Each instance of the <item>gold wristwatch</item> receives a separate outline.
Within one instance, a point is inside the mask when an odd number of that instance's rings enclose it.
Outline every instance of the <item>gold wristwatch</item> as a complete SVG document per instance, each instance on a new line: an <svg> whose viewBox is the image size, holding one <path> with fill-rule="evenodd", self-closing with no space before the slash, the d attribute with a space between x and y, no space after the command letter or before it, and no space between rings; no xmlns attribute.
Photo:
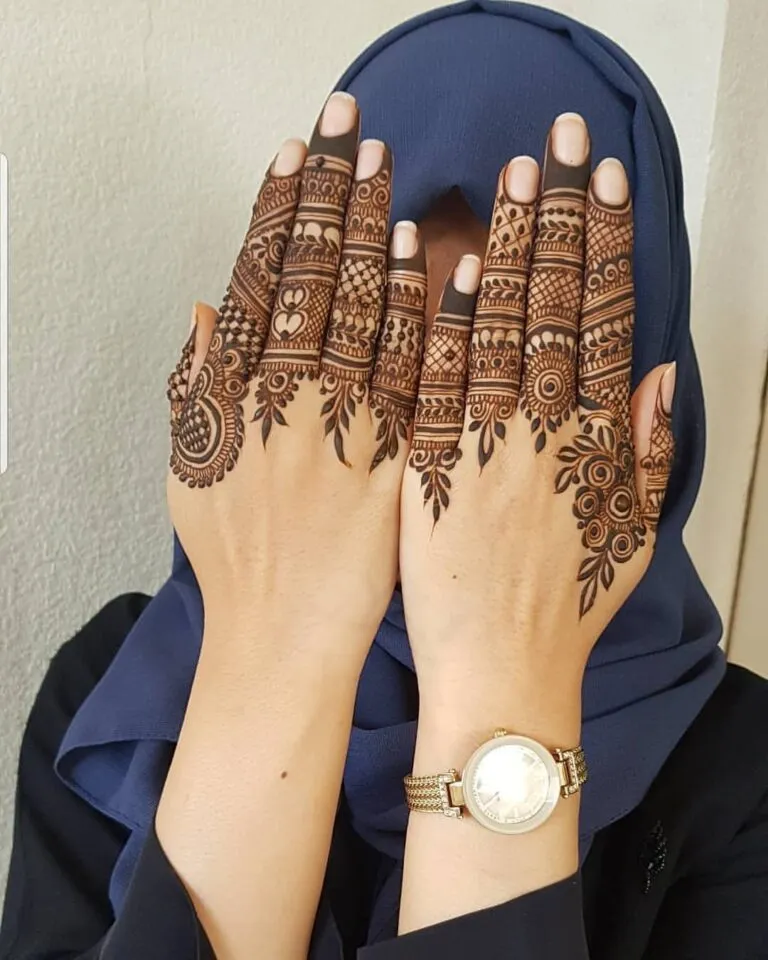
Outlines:
<svg viewBox="0 0 768 960"><path fill-rule="evenodd" d="M578 792L587 779L586 761L582 747L550 750L531 738L511 734L499 727L490 740L482 744L471 756L462 774L453 768L447 773L431 776L408 776L404 779L407 804L411 811L441 813L450 817L461 818L465 808L482 826L495 832L513 834L529 832L544 823L551 815L560 797L567 798Z"/></svg>

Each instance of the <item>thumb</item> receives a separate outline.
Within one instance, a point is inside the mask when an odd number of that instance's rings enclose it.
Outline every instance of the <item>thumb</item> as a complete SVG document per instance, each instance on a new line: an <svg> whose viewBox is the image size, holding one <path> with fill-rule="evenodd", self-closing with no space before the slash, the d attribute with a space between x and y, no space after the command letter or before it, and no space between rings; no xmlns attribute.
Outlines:
<svg viewBox="0 0 768 960"><path fill-rule="evenodd" d="M201 302L195 302L193 306L190 333L190 340L194 330L194 343L188 383L193 384L205 360L218 316L217 312L211 305Z"/></svg>
<svg viewBox="0 0 768 960"><path fill-rule="evenodd" d="M661 513L674 458L674 440L672 432L671 418L676 378L676 362L654 368L641 382L632 399L632 427L636 462L635 466L636 484L643 518L651 532L655 532Z"/></svg>

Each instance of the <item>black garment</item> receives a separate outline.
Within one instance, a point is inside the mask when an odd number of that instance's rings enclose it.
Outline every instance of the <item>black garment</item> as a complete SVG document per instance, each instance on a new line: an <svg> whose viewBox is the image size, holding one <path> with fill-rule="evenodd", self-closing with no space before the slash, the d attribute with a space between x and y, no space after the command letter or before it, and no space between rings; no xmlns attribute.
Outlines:
<svg viewBox="0 0 768 960"><path fill-rule="evenodd" d="M737 666L729 666L725 679L669 759L639 808L597 835L581 874L510 902L397 938L395 916L376 943L357 952L360 960L464 959L473 953L495 960L768 960L768 754L763 737L768 727L768 682ZM55 656L32 711L21 749L13 852L0 937L0 960L213 960L212 951L187 894L152 834L145 845L118 921L114 920L106 891L113 864L126 838L126 831L88 806L60 782L51 767L62 736L77 709L107 667L148 598L132 594L113 601ZM332 913L346 945L336 944L337 957L352 957L365 932L372 887L393 870L397 880L401 866L369 849L350 829L341 804L319 915ZM269 959L269 944L254 960Z"/></svg>

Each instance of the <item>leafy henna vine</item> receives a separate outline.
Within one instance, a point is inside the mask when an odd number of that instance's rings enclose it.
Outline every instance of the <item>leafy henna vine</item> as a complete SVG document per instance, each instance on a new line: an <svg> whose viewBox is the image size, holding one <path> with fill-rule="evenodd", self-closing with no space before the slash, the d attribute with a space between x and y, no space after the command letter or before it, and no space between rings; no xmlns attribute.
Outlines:
<svg viewBox="0 0 768 960"><path fill-rule="evenodd" d="M205 487L222 479L236 464L243 441L244 429L242 406L266 336L286 245L298 198L301 176L275 177L268 173L254 207L249 227L225 295L209 350L197 379L190 387L189 379L194 349L194 330L185 345L179 363L169 378L167 395L171 405L171 448L170 467L172 472L191 487Z"/></svg>
<svg viewBox="0 0 768 960"><path fill-rule="evenodd" d="M449 507L451 483L449 475L463 454L458 445L462 432L465 407L466 372L475 296L458 293L449 280L443 294L439 312L434 321L423 367L416 410L414 432L409 463L420 475L424 504L431 503L434 524L438 522L442 511Z"/></svg>
<svg viewBox="0 0 768 960"><path fill-rule="evenodd" d="M671 420L671 411L664 408L661 391L657 396L655 415L648 453L641 460L640 465L646 472L647 481L646 500L644 511L644 520L650 531L655 531L658 526L668 482L675 456L675 448Z"/></svg>
<svg viewBox="0 0 768 960"><path fill-rule="evenodd" d="M320 356L330 310L333 302L342 249L344 222L357 143L357 128L338 138L323 138L316 129L311 141L303 173L300 198L292 233L283 261L283 269L266 345L260 361L256 386L256 407L253 420L261 423L262 441L265 447L274 424L288 425L283 412L295 396L300 380L318 377Z"/></svg>
<svg viewBox="0 0 768 960"><path fill-rule="evenodd" d="M415 411L423 352L424 322L427 288L424 246L420 244L414 257L407 259L392 259L388 267L386 316L382 326L372 380L370 402L372 415L379 421L376 437L377 446L370 468L371 472L387 458L394 460L398 454L401 441L406 442Z"/></svg>
<svg viewBox="0 0 768 960"><path fill-rule="evenodd" d="M470 418L469 431L478 433L478 460L481 471L492 457L497 439L503 441L506 436L506 423L515 412L518 400L521 362L521 345L523 334L532 236L536 205L513 202L508 196L504 187L502 172L490 230L482 281L478 297L470 349L470 381L467 394L467 404Z"/></svg>
<svg viewBox="0 0 768 960"><path fill-rule="evenodd" d="M354 182L347 210L340 270L320 364L321 378L320 394L327 397L320 412L325 419L325 436L333 435L335 451L340 461L348 466L344 451L344 435L356 410L368 397L368 383L373 363L376 339L384 308L388 225L391 190L391 174L389 154L382 169L372 178Z"/></svg>
<svg viewBox="0 0 768 960"><path fill-rule="evenodd" d="M554 158L550 146L545 166L544 183L539 207L527 302L527 319L520 407L530 422L537 452L544 450L548 434L553 434L576 413L576 368L577 338L582 292L585 214L585 191L589 176L589 160L579 167L565 167Z"/></svg>

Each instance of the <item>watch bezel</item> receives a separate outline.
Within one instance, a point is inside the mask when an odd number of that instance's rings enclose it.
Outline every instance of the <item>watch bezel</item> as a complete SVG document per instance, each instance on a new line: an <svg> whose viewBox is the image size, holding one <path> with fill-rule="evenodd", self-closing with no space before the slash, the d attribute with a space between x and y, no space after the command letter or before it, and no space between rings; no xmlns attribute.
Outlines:
<svg viewBox="0 0 768 960"><path fill-rule="evenodd" d="M554 757L543 745L529 737L512 734L500 735L482 744L471 756L463 772L462 778L464 803L468 811L478 822L491 831L509 835L526 833L542 825L552 814L560 798L560 776ZM545 802L535 814L526 820L513 823L502 823L489 817L478 805L475 799L473 784L480 763L490 752L508 745L524 746L534 752L544 764L549 776L549 785Z"/></svg>

